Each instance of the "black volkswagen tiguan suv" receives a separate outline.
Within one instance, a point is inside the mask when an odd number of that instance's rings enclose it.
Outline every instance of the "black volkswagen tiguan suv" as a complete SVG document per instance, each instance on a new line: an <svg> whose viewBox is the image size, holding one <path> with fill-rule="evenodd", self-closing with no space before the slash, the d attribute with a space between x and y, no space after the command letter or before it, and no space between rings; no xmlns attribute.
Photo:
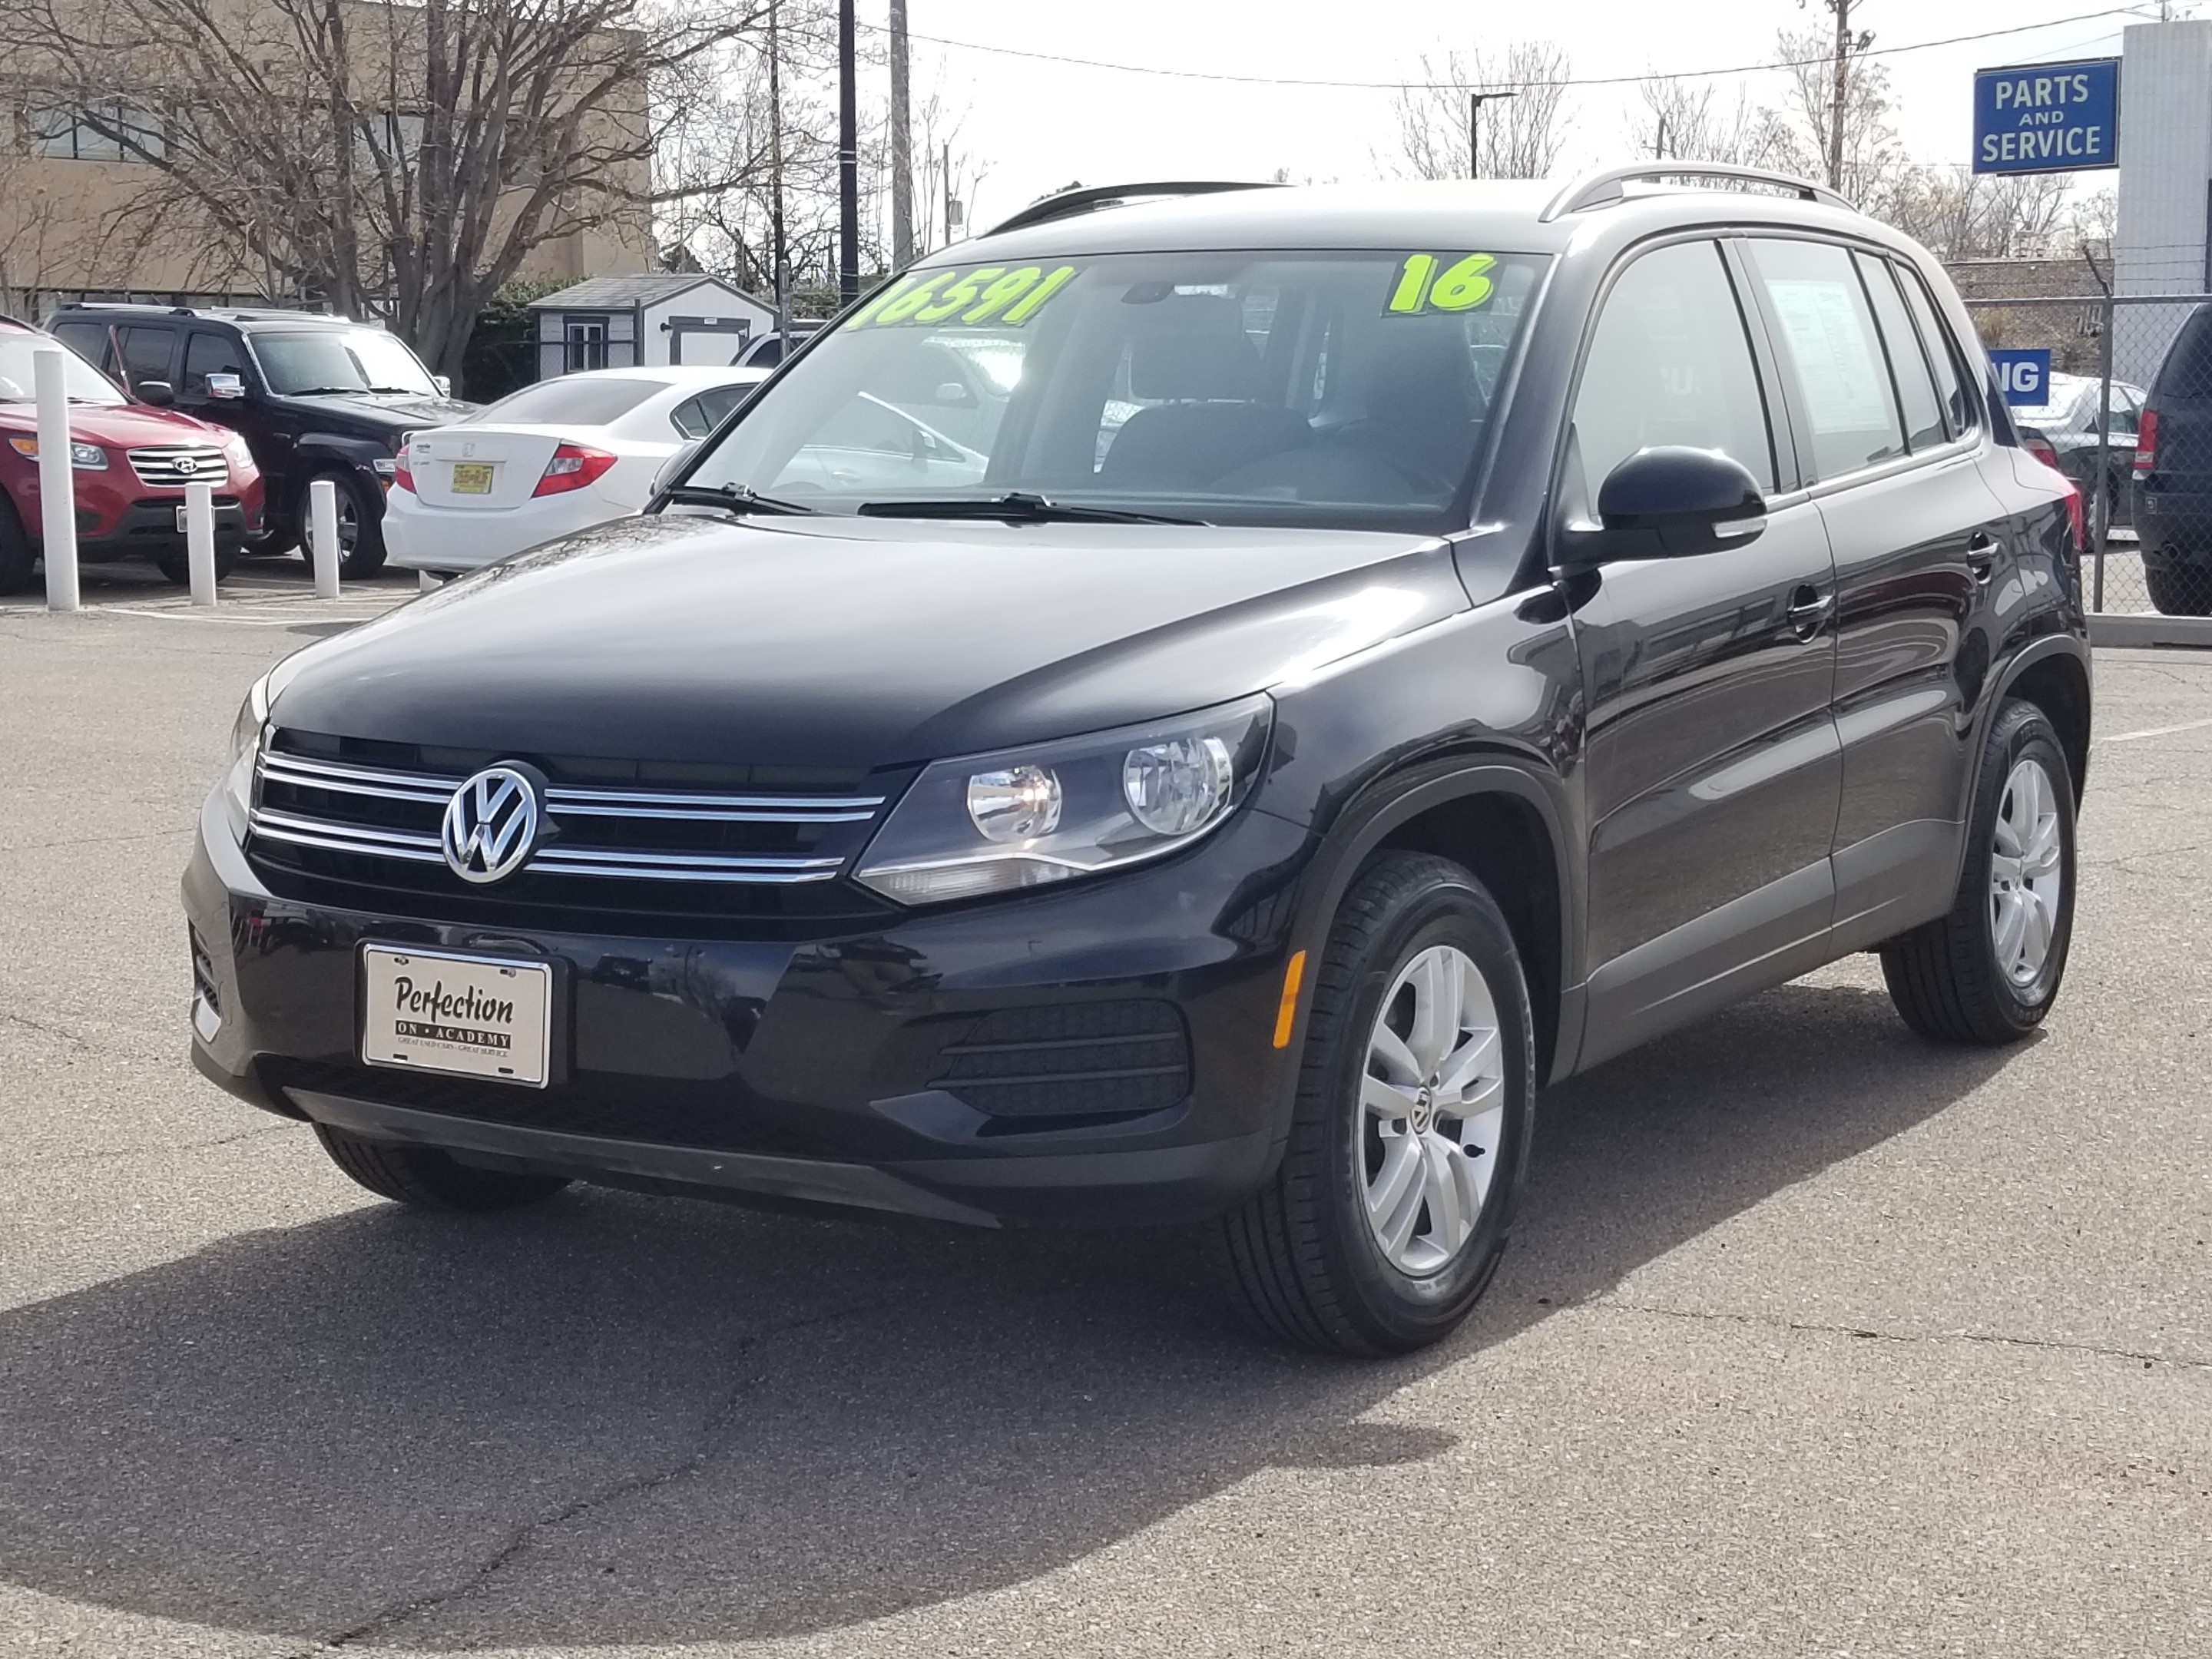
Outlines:
<svg viewBox="0 0 2212 1659"><path fill-rule="evenodd" d="M570 1181L872 1208L983 1224L1207 1223L1252 1313L1283 1338L1358 1354L1411 1349L1453 1329L1494 1271L1529 1155L1539 1087L1848 952L1877 949L1901 1015L1931 1038L2000 1044L2045 1017L2066 964L2090 703L2075 497L2020 447L1962 307L1930 256L1813 185L1710 169L1688 190L1628 168L1569 185L1133 189L1060 197L901 276L819 334L667 480L652 511L495 565L285 661L251 691L187 876L197 1064L243 1099L309 1123L343 1170L379 1194L427 1207L488 1211L540 1200Z"/></svg>

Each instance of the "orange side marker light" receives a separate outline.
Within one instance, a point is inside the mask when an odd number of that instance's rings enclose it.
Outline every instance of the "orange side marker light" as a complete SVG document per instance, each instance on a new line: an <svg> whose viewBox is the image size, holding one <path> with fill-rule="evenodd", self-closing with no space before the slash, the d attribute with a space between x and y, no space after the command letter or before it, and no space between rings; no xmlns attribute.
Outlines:
<svg viewBox="0 0 2212 1659"><path fill-rule="evenodd" d="M1304 949L1291 955L1287 963L1273 1042L1274 1048L1286 1048L1291 1042L1307 953Z"/></svg>

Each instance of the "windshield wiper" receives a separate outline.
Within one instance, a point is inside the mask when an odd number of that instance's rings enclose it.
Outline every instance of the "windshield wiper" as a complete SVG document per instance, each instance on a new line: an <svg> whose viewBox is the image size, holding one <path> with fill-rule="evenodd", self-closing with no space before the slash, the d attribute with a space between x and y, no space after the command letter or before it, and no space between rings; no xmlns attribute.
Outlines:
<svg viewBox="0 0 2212 1659"><path fill-rule="evenodd" d="M936 498L865 502L856 509L860 515L962 520L991 520L1019 523L1061 522L1090 523L1127 523L1186 526L1203 524L1202 520L1109 507L1057 503L1040 495L1013 491L994 498Z"/></svg>
<svg viewBox="0 0 2212 1659"><path fill-rule="evenodd" d="M745 486L732 485L705 486L683 485L669 489L665 498L672 503L718 507L740 514L813 514L817 509L803 504L764 495Z"/></svg>
<svg viewBox="0 0 2212 1659"><path fill-rule="evenodd" d="M437 398L439 394L433 389L380 386L372 386L364 389L372 393Z"/></svg>
<svg viewBox="0 0 2212 1659"><path fill-rule="evenodd" d="M330 386L294 389L284 392L279 395L299 397L325 395L356 395L373 389L364 386Z"/></svg>

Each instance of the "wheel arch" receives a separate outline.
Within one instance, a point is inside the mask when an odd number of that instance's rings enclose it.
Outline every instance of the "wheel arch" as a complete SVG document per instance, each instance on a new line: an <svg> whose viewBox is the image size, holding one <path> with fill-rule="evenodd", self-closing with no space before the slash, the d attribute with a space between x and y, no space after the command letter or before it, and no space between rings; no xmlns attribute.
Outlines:
<svg viewBox="0 0 2212 1659"><path fill-rule="evenodd" d="M1338 820L1318 860L1322 878L1314 885L1296 931L1303 940L1324 938L1344 894L1362 866L1378 851L1425 851L1461 865L1481 881L1504 914L1526 968L1538 1044L1539 1077L1553 1080L1579 1044L1579 1000L1568 988L1576 982L1578 908L1565 836L1552 786L1521 766L1498 760L1465 761L1385 776L1370 785Z"/></svg>
<svg viewBox="0 0 2212 1659"><path fill-rule="evenodd" d="M2091 678L2086 651L2071 637L2043 641L2023 651L2008 672L1981 725L1984 738L2005 699L2026 700L2041 710L2056 730L2069 763L2077 807L2085 790L2092 731Z"/></svg>

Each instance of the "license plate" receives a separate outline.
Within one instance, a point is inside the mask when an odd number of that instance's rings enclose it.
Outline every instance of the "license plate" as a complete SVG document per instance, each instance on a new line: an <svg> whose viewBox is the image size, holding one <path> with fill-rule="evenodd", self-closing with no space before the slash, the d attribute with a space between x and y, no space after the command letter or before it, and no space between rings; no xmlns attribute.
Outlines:
<svg viewBox="0 0 2212 1659"><path fill-rule="evenodd" d="M362 950L364 1024L361 1056L368 1065L465 1075L543 1088L549 1081L554 975L550 964L369 946Z"/></svg>
<svg viewBox="0 0 2212 1659"><path fill-rule="evenodd" d="M175 508L175 523L178 532L181 534L188 532L188 509L185 507L179 506Z"/></svg>
<svg viewBox="0 0 2212 1659"><path fill-rule="evenodd" d="M451 489L454 494L488 495L491 490L495 468L490 463L454 463L452 468Z"/></svg>

